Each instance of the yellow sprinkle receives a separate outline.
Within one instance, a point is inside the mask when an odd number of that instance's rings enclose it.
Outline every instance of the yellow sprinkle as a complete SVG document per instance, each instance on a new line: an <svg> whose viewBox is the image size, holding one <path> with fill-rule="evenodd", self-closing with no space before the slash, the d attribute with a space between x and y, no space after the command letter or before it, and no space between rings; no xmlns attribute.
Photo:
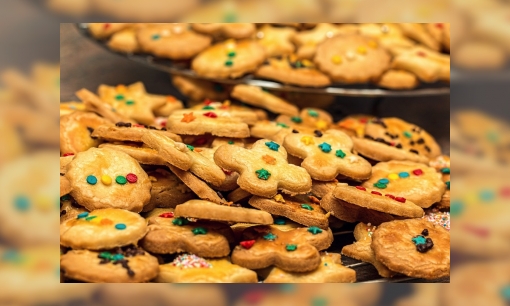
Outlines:
<svg viewBox="0 0 510 306"><path fill-rule="evenodd" d="M231 104L230 100L225 100L222 105L223 106L227 107L231 105Z"/></svg>
<svg viewBox="0 0 510 306"><path fill-rule="evenodd" d="M273 199L278 202L283 203L285 203L285 201L282 196L281 194L276 194L278 195L275 195Z"/></svg>
<svg viewBox="0 0 510 306"><path fill-rule="evenodd" d="M469 205L469 204L473 204L479 202L478 194L475 192L471 192L467 194L465 198L465 202Z"/></svg>
<svg viewBox="0 0 510 306"><path fill-rule="evenodd" d="M102 175L101 180L104 185L111 185L112 181L111 177L107 175Z"/></svg>
<svg viewBox="0 0 510 306"><path fill-rule="evenodd" d="M369 47L374 48L374 49L378 47L378 45L376 41L371 40L371 41L368 42Z"/></svg>
<svg viewBox="0 0 510 306"><path fill-rule="evenodd" d="M300 62L306 67L313 67L313 64L310 60L304 59Z"/></svg>
<svg viewBox="0 0 510 306"><path fill-rule="evenodd" d="M331 60L332 60L333 63L337 65L341 64L342 62L342 57L338 55L334 55Z"/></svg>
<svg viewBox="0 0 510 306"><path fill-rule="evenodd" d="M316 123L316 127L321 130L327 129L328 127L328 123L326 121L319 119Z"/></svg>
<svg viewBox="0 0 510 306"><path fill-rule="evenodd" d="M97 218L92 219L89 221L88 222L95 224L100 224L102 220L102 218L98 216L95 217Z"/></svg>
<svg viewBox="0 0 510 306"><path fill-rule="evenodd" d="M301 138L301 142L302 142L306 145L314 144L314 142L313 137L309 136L304 136Z"/></svg>
<svg viewBox="0 0 510 306"><path fill-rule="evenodd" d="M366 47L362 46L361 46L357 48L357 52L360 54L364 54L363 55L367 53L367 51Z"/></svg>
<svg viewBox="0 0 510 306"><path fill-rule="evenodd" d="M392 173L388 175L388 178L391 180L397 180L399 179L399 175L395 173Z"/></svg>
<svg viewBox="0 0 510 306"><path fill-rule="evenodd" d="M124 85L120 85L116 86L116 91L119 93L125 93L126 91L126 86Z"/></svg>

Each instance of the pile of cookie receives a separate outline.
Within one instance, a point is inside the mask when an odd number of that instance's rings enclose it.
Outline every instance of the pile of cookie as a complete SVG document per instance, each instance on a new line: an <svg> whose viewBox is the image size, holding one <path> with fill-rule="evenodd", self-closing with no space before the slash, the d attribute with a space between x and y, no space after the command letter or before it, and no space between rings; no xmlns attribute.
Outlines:
<svg viewBox="0 0 510 306"><path fill-rule="evenodd" d="M340 228L345 222L357 223L354 233L357 241L343 248L342 254L373 264L384 278L399 274L430 279L448 276L450 267L449 202L449 157L443 156L435 140L422 128L397 118L374 118L363 115L348 116L336 124L329 113L315 108L302 109L257 87L237 84L231 93L231 100L219 101L207 100L186 109L175 97L149 94L141 82L130 85L100 86L96 94L84 89L76 93L82 102L62 103L60 125L61 224L60 233L62 279L90 282L269 282L356 282L356 272L342 265L341 254L326 252L335 241L331 228Z"/></svg>
<svg viewBox="0 0 510 306"><path fill-rule="evenodd" d="M198 76L214 79L238 78L252 72L256 77L293 85L309 87L322 87L337 83L372 83L383 88L396 89L413 89L423 82L450 81L450 23L353 24L309 23L304 24L200 23L189 24L183 23L162 24L130 23L89 23L88 27L90 34L97 39L108 40L107 46L113 50L125 53L145 53L175 61L190 67Z"/></svg>

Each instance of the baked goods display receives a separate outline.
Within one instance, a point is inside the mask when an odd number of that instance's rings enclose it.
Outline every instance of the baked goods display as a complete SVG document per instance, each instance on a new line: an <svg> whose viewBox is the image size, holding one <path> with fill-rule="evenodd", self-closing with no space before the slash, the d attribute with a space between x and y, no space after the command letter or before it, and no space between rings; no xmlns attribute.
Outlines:
<svg viewBox="0 0 510 306"><path fill-rule="evenodd" d="M444 155L434 138L422 128L398 118L381 118L353 114L335 122L336 117L322 109L296 106L292 97L282 98L254 86L238 85L225 91L229 100L216 101L208 98L193 105L179 101L175 97L150 94L141 82L130 85L99 86L97 94L83 88L76 93L82 104L61 104L60 133L61 219L60 223L61 279L65 282L205 282L209 283L302 282L357 282L356 271L341 263L349 257L371 264L383 278L408 276L433 280L449 277L450 266L449 181L449 157ZM353 244L342 242L333 233L343 226L355 227ZM238 52L253 52L254 41L246 40L246 49ZM239 69L252 64L239 63ZM218 35L229 32L223 28ZM200 83L189 85L200 88Z"/></svg>
<svg viewBox="0 0 510 306"><path fill-rule="evenodd" d="M389 23L375 24L365 23L351 24L313 23L301 24L215 23L173 23L169 24L125 23L91 23L82 25L92 38L104 42L107 47L116 52L131 54L148 54L156 60L170 60L177 69L187 68L199 78L220 80L235 79L248 75L289 85L315 88L353 84L369 84L373 86L393 90L409 90L426 83L444 82L448 85L450 78L450 68L449 41L450 24L436 23L427 24L411 23L393 24ZM244 87L238 94L248 98L249 103L257 103L262 97Z"/></svg>

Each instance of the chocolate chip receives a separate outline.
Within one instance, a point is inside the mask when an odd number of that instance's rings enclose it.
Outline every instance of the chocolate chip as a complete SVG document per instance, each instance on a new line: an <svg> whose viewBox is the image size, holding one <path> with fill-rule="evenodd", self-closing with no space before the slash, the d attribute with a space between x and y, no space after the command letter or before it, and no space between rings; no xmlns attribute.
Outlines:
<svg viewBox="0 0 510 306"><path fill-rule="evenodd" d="M316 137L322 137L323 135L323 133L321 131L317 130L315 130L314 133Z"/></svg>
<svg viewBox="0 0 510 306"><path fill-rule="evenodd" d="M415 142L414 141L410 141L410 145L413 146L415 145Z"/></svg>
<svg viewBox="0 0 510 306"><path fill-rule="evenodd" d="M374 139L372 136L368 135L364 135L364 138L371 140L375 140Z"/></svg>
<svg viewBox="0 0 510 306"><path fill-rule="evenodd" d="M424 144L425 142L423 138L419 138L416 142L418 143L416 144Z"/></svg>
<svg viewBox="0 0 510 306"><path fill-rule="evenodd" d="M294 129L293 128L292 133L299 133L299 131L298 131Z"/></svg>
<svg viewBox="0 0 510 306"><path fill-rule="evenodd" d="M387 126L382 119L378 118L376 118L372 120L372 123L377 124L379 124L385 128L387 128Z"/></svg>
<svg viewBox="0 0 510 306"><path fill-rule="evenodd" d="M423 147L425 148L427 152L431 152L431 149L427 146Z"/></svg>
<svg viewBox="0 0 510 306"><path fill-rule="evenodd" d="M428 229L424 229L421 234L424 236L428 236L428 233L429 235Z"/></svg>
<svg viewBox="0 0 510 306"><path fill-rule="evenodd" d="M123 127L125 123L123 122L117 122L115 125L118 127Z"/></svg>
<svg viewBox="0 0 510 306"><path fill-rule="evenodd" d="M398 144L397 143L396 148L402 149L402 144Z"/></svg>
<svg viewBox="0 0 510 306"><path fill-rule="evenodd" d="M167 129L168 128L164 127L160 129L163 131L167 131Z"/></svg>
<svg viewBox="0 0 510 306"><path fill-rule="evenodd" d="M153 126L149 126L148 128L153 130L157 130L157 128Z"/></svg>
<svg viewBox="0 0 510 306"><path fill-rule="evenodd" d="M62 210L61 212L60 210L60 217L61 217L67 213L67 211L66 210Z"/></svg>
<svg viewBox="0 0 510 306"><path fill-rule="evenodd" d="M410 152L415 154L419 154L419 152L417 150L411 149Z"/></svg>
<svg viewBox="0 0 510 306"><path fill-rule="evenodd" d="M130 127L133 125L130 123L124 123L124 126L126 127Z"/></svg>

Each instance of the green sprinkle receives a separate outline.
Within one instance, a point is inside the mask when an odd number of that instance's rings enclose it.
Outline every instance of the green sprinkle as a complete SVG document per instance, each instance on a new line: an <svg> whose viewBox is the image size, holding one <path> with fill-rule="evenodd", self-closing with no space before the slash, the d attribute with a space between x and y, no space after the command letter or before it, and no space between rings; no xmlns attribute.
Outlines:
<svg viewBox="0 0 510 306"><path fill-rule="evenodd" d="M421 236L417 236L413 238L412 237L412 242L416 245L421 244L425 244L426 242L426 241L425 237L420 235Z"/></svg>
<svg viewBox="0 0 510 306"><path fill-rule="evenodd" d="M510 284L505 286L501 289L501 294L504 300L508 302L510 301Z"/></svg>
<svg viewBox="0 0 510 306"><path fill-rule="evenodd" d="M121 254L115 254L112 256L112 260L117 261L125 259L123 258L125 257Z"/></svg>
<svg viewBox="0 0 510 306"><path fill-rule="evenodd" d="M14 203L17 210L22 211L27 211L30 207L30 203L28 197L20 195L14 199Z"/></svg>
<svg viewBox="0 0 510 306"><path fill-rule="evenodd" d="M158 34L154 34L151 36L152 40L158 40L162 37Z"/></svg>
<svg viewBox="0 0 510 306"><path fill-rule="evenodd" d="M483 190L480 194L480 199L484 201L490 201L494 199L495 197L495 195L493 191L489 190Z"/></svg>
<svg viewBox="0 0 510 306"><path fill-rule="evenodd" d="M441 171L443 174L450 174L450 168L442 168Z"/></svg>
<svg viewBox="0 0 510 306"><path fill-rule="evenodd" d="M450 181L448 181L444 184L446 184L448 190L450 190Z"/></svg>
<svg viewBox="0 0 510 306"><path fill-rule="evenodd" d="M208 105L202 108L204 110L214 110L215 108L211 106Z"/></svg>
<svg viewBox="0 0 510 306"><path fill-rule="evenodd" d="M232 66L233 65L233 61L231 59L227 59L229 60L226 60L224 64L226 65L224 66Z"/></svg>
<svg viewBox="0 0 510 306"><path fill-rule="evenodd" d="M87 212L83 212L77 215L77 219L87 218L86 217L90 214Z"/></svg>
<svg viewBox="0 0 510 306"><path fill-rule="evenodd" d="M101 252L98 256L99 258L110 259L111 259L112 255L111 253L107 252Z"/></svg>
<svg viewBox="0 0 510 306"><path fill-rule="evenodd" d="M310 115L312 117L318 117L318 115L319 115L317 111L310 109L308 109L308 115Z"/></svg>
<svg viewBox="0 0 510 306"><path fill-rule="evenodd" d="M373 186L380 189L384 189L387 188L387 185L379 182L374 184L373 185Z"/></svg>
<svg viewBox="0 0 510 306"><path fill-rule="evenodd" d="M325 142L317 146L325 153L329 153L331 150L331 145Z"/></svg>
<svg viewBox="0 0 510 306"><path fill-rule="evenodd" d="M313 207L309 206L311 205L305 204L301 204L301 208L311 211L314 210Z"/></svg>
<svg viewBox="0 0 510 306"><path fill-rule="evenodd" d="M208 232L206 228L201 227L197 227L192 230L192 233L195 235L204 235L208 233L206 232Z"/></svg>
<svg viewBox="0 0 510 306"><path fill-rule="evenodd" d="M275 125L285 128L289 128L289 126L283 123L278 123Z"/></svg>
<svg viewBox="0 0 510 306"><path fill-rule="evenodd" d="M180 226L188 224L190 222L185 218L180 217L173 219L172 222L174 225Z"/></svg>
<svg viewBox="0 0 510 306"><path fill-rule="evenodd" d="M336 150L335 155L338 157L343 158L347 155L341 150Z"/></svg>
<svg viewBox="0 0 510 306"><path fill-rule="evenodd" d="M458 201L455 201L451 203L450 212L451 216L455 216L454 217L459 215L462 214L462 213L464 209L464 205L462 202Z"/></svg>
<svg viewBox="0 0 510 306"><path fill-rule="evenodd" d="M228 57L235 57L236 56L236 52L234 51L230 51L227 53Z"/></svg>
<svg viewBox="0 0 510 306"><path fill-rule="evenodd" d="M119 94L115 96L115 99L118 100L123 100L124 98L125 97L121 94Z"/></svg>
<svg viewBox="0 0 510 306"><path fill-rule="evenodd" d="M274 151L278 151L278 150L280 146L278 143L271 141L267 142L265 142L265 145L270 149Z"/></svg>
<svg viewBox="0 0 510 306"><path fill-rule="evenodd" d="M271 233L269 233L265 235L262 237L266 240L270 241L274 241L277 237L277 236Z"/></svg>
<svg viewBox="0 0 510 306"><path fill-rule="evenodd" d="M117 176L116 178L116 182L121 185L123 185L127 183L127 179L123 176Z"/></svg>
<svg viewBox="0 0 510 306"><path fill-rule="evenodd" d="M282 284L278 287L280 287L281 291L286 292L292 292L296 291L296 285L292 284Z"/></svg>
<svg viewBox="0 0 510 306"><path fill-rule="evenodd" d="M186 146L190 151L194 151L194 147L190 145L187 144Z"/></svg>
<svg viewBox="0 0 510 306"><path fill-rule="evenodd" d="M126 103L126 105L134 105L135 103L135 101L131 100L127 100Z"/></svg>
<svg viewBox="0 0 510 306"><path fill-rule="evenodd" d="M411 138L412 136L412 134L408 131L404 131L403 134L406 138Z"/></svg>
<svg viewBox="0 0 510 306"><path fill-rule="evenodd" d="M234 142L233 140L229 140L228 143L229 144L231 145L235 143Z"/></svg>
<svg viewBox="0 0 510 306"><path fill-rule="evenodd" d="M495 143L496 142L497 142L499 137L497 132L491 131L490 130L487 134L487 136L488 140Z"/></svg>
<svg viewBox="0 0 510 306"><path fill-rule="evenodd" d="M301 123L302 121L302 119L300 117L296 116L292 117L291 120L295 123Z"/></svg>
<svg viewBox="0 0 510 306"><path fill-rule="evenodd" d="M317 227L313 226L311 227L310 227L306 230L309 232L313 234L314 235L321 233L322 233L322 229L321 229Z"/></svg>
<svg viewBox="0 0 510 306"><path fill-rule="evenodd" d="M289 251L295 251L297 249L297 245L295 244L287 244L286 246L286 250Z"/></svg>
<svg viewBox="0 0 510 306"><path fill-rule="evenodd" d="M327 306L327 302L326 298L316 297L312 299L312 306Z"/></svg>
<svg viewBox="0 0 510 306"><path fill-rule="evenodd" d="M88 216L90 217L86 217L85 220L88 221L95 219L97 216Z"/></svg>
<svg viewBox="0 0 510 306"><path fill-rule="evenodd" d="M255 171L257 175L258 178L264 180L268 180L271 175L270 172L262 168L262 169Z"/></svg>

